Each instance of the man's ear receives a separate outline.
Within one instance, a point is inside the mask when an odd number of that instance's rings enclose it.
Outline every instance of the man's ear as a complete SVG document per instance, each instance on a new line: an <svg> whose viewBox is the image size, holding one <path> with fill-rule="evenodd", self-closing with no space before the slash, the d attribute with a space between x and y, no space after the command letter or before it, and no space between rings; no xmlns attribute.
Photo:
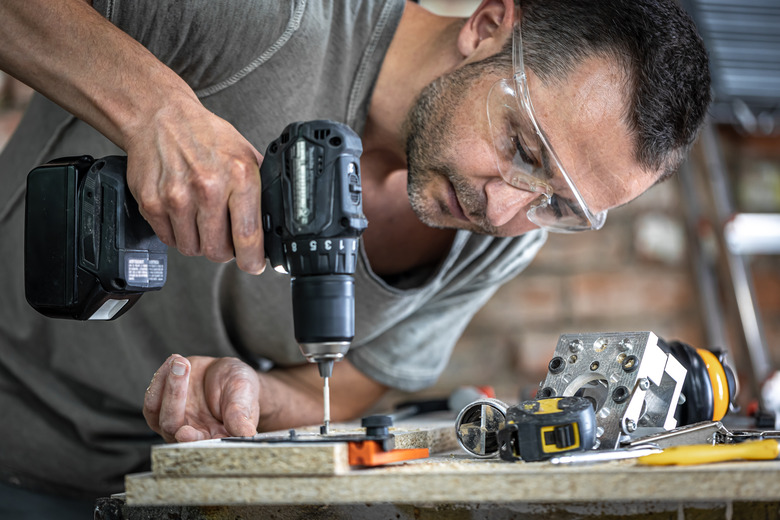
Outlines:
<svg viewBox="0 0 780 520"><path fill-rule="evenodd" d="M469 56L485 42L492 47L498 46L491 54L499 51L506 37L510 34L516 15L515 0L483 0L479 6L468 19L461 30L458 37L458 50L465 57Z"/></svg>

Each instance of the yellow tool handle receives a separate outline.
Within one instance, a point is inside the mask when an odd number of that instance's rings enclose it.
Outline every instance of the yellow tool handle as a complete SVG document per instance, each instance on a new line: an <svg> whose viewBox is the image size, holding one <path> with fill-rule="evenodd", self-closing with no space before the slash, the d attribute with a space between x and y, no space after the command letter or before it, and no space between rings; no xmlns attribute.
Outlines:
<svg viewBox="0 0 780 520"><path fill-rule="evenodd" d="M780 453L780 446L777 440L771 439L748 441L737 444L703 445L694 445L678 446L667 448L662 452L644 456L637 459L638 463L648 465L688 465L737 460L771 460L777 458Z"/></svg>

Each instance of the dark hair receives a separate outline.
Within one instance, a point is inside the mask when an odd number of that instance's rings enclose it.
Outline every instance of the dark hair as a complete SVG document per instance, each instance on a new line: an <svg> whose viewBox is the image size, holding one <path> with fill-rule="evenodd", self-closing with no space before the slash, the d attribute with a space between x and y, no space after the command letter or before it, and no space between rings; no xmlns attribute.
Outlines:
<svg viewBox="0 0 780 520"><path fill-rule="evenodd" d="M639 163L654 170L663 169L665 178L672 174L686 155L697 136L702 125L711 99L709 66L707 52L690 16L673 0L515 0L521 9L525 64L544 81L561 79L586 57L603 56L614 59L623 67L631 93L627 108L627 123L636 136L636 158Z"/></svg>

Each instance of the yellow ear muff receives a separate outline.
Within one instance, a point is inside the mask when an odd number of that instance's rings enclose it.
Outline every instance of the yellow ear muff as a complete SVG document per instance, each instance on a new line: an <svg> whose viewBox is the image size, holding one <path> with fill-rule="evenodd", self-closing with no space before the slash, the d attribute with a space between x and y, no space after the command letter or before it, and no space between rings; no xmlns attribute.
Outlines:
<svg viewBox="0 0 780 520"><path fill-rule="evenodd" d="M696 349L696 351L702 359L706 367L709 377L711 383L713 399L713 421L718 421L724 417L728 410L730 400L728 383L723 365L713 353L704 349Z"/></svg>

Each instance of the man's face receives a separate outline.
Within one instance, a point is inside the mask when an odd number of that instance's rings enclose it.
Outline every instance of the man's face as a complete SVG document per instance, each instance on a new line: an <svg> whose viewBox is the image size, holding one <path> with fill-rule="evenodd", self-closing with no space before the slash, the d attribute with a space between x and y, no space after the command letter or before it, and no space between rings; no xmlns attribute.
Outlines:
<svg viewBox="0 0 780 520"><path fill-rule="evenodd" d="M501 178L495 160L486 111L487 93L495 82L509 74L478 62L461 67L436 80L424 90L407 117L408 192L413 209L423 222L434 227L458 228L499 236L516 236L538 227L525 216L531 204L539 195L512 187ZM538 122L593 213L628 203L654 184L660 173L646 171L634 159L635 144L625 122L625 81L614 65L606 59L588 58L564 80L543 85L538 77L527 70L528 87Z"/></svg>

